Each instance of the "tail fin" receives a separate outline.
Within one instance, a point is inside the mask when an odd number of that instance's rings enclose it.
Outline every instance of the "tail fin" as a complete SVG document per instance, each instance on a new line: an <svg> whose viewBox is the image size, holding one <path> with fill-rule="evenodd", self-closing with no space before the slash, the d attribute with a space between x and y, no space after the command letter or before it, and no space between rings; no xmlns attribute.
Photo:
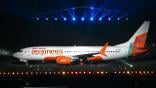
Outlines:
<svg viewBox="0 0 156 88"><path fill-rule="evenodd" d="M129 49L128 53L129 55L127 56L135 56L136 54L140 54L145 52L148 50L143 48L145 48L145 44L147 35L149 29L150 21L145 21L136 32L128 41L128 42L125 43L128 45L129 45Z"/></svg>
<svg viewBox="0 0 156 88"><path fill-rule="evenodd" d="M129 44L133 43L133 47L142 48L144 48L146 40L148 30L149 30L150 21L145 21L135 33L129 40L128 42Z"/></svg>

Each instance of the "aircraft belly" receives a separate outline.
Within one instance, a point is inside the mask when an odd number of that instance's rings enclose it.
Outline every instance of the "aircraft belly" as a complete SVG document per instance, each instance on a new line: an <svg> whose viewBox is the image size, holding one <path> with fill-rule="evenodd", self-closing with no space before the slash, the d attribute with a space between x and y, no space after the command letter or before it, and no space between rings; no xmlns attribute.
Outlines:
<svg viewBox="0 0 156 88"><path fill-rule="evenodd" d="M127 53L125 52L121 52L123 53L117 53L111 54L113 53L106 54L108 55L104 58L102 59L106 60L115 59L120 59L126 57L127 57Z"/></svg>

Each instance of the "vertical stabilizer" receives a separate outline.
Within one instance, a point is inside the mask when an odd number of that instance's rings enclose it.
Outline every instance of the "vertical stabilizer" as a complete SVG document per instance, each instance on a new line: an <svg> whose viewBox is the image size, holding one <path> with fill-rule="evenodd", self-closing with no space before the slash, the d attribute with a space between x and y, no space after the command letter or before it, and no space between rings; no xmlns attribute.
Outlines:
<svg viewBox="0 0 156 88"><path fill-rule="evenodd" d="M135 33L129 40L128 43L130 43L128 44L133 43L133 46L140 48L143 48L145 45L146 40L148 31L149 29L150 21L145 21L139 28Z"/></svg>

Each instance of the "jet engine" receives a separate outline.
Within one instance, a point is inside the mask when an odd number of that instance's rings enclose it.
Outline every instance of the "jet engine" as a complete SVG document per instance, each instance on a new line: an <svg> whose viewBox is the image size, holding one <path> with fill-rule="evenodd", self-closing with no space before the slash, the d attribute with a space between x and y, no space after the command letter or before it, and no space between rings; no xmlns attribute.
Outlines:
<svg viewBox="0 0 156 88"><path fill-rule="evenodd" d="M70 57L64 56L58 56L56 60L57 65L58 64L65 65L70 65L71 63L72 62Z"/></svg>

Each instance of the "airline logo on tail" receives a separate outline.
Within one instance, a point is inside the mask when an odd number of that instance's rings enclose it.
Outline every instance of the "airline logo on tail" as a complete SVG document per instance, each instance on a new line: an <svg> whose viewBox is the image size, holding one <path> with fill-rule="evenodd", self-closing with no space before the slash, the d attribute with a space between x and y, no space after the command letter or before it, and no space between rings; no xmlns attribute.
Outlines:
<svg viewBox="0 0 156 88"><path fill-rule="evenodd" d="M145 45L147 36L147 34L149 27L150 22L146 21L145 21L134 35L135 36L131 36L133 37L128 41L130 42L129 51L129 55L127 56L135 56L135 55L143 53L147 51L147 49L145 49Z"/></svg>
<svg viewBox="0 0 156 88"><path fill-rule="evenodd" d="M137 54L139 54L143 53L147 51L148 50L144 48L145 43L146 39L147 33L143 33L145 34L142 34L136 37L136 38L133 44L131 55L134 56Z"/></svg>

